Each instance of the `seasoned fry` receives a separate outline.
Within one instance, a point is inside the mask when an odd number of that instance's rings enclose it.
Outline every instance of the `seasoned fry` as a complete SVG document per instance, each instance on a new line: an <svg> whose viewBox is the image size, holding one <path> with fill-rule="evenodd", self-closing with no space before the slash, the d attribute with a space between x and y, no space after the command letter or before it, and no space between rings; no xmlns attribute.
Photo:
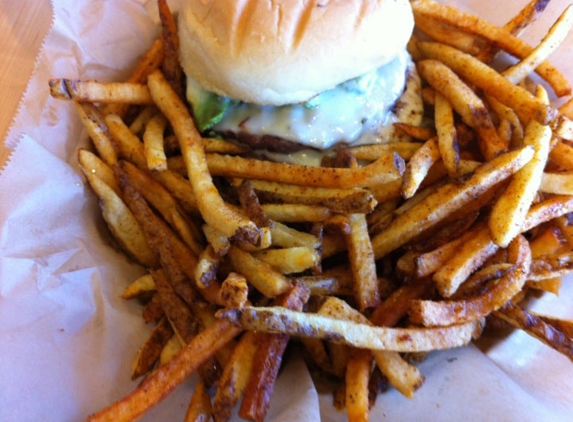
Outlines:
<svg viewBox="0 0 573 422"><path fill-rule="evenodd" d="M367 166L354 169L342 168L336 168L316 167L274 162L217 154L207 154L207 161L209 170L213 176L220 176L255 179L315 187L344 188L368 187L388 183L400 178L404 165L404 161L398 154L386 154Z"/></svg>
<svg viewBox="0 0 573 422"><path fill-rule="evenodd" d="M168 395L172 390L180 384L194 371L217 351L242 331L226 321L219 320L196 336L169 362L150 375L137 389L119 401L89 417L86 421L93 422L102 422L107 421L112 422L131 421L142 415L146 411Z"/></svg>
<svg viewBox="0 0 573 422"><path fill-rule="evenodd" d="M432 17L444 23L481 37L514 56L520 58L527 56L532 51L532 47L503 28L499 28L491 23L472 15L463 12L453 7L444 5L432 0L413 0L411 4L414 11L415 15L428 16ZM571 87L565 77L556 69L545 62L535 70L543 78L547 80L554 90L557 96L561 97L571 93Z"/></svg>
<svg viewBox="0 0 573 422"><path fill-rule="evenodd" d="M520 250L516 253L519 257L511 271L498 280L496 284L482 294L469 299L457 301L414 301L410 309L410 319L415 323L419 323L425 326L447 326L477 319L482 317L501 307L520 291L526 280L529 273L531 262L531 255L528 244L523 236L519 236L512 243L513 248Z"/></svg>
<svg viewBox="0 0 573 422"><path fill-rule="evenodd" d="M529 162L533 155L532 147L525 147L518 150L501 155L479 167L469 179L461 185L453 184L447 184L415 205L411 210L397 217L388 227L373 238L372 243L376 258L380 258L411 240L423 230L431 227L436 224L447 215L471 201L481 194L485 193L489 187L493 186L508 177Z"/></svg>
<svg viewBox="0 0 573 422"><path fill-rule="evenodd" d="M530 294L559 293L562 275L573 273L573 100L564 97L561 108L549 103L551 97L571 94L569 82L546 61L573 27L573 6L569 6L537 45L531 46L515 36L537 18L549 2L532 0L502 28L433 0L411 0L417 31L408 44L420 77L415 76L426 111L407 123L395 123L390 135L371 145L339 145L326 152L318 165L280 163L280 156L224 139L225 134L198 131L187 103L185 82L179 62L177 27L166 0L157 0L162 33L124 83L52 78L49 85L53 97L73 101L96 151L80 150L76 159L99 200L105 222L122 250L148 269L125 287L122 297L142 302L142 320L154 326L134 359L132 377L145 379L131 394L90 417L90 421L138 419L194 371L199 375L184 421L226 421L234 417L261 422L266 416L284 355L291 342L301 345L312 368L332 381L335 404L352 421L365 421L381 387L391 386L410 399L425 380L415 363L428 352L466 345L480 336L486 322L502 320L528 333L573 360L573 322L525 310ZM494 57L504 51L516 59L504 70ZM550 94L530 76L536 72L554 91ZM395 112L409 108L397 102Z"/></svg>
<svg viewBox="0 0 573 422"><path fill-rule="evenodd" d="M148 168L153 171L167 170L167 161L163 143L164 141L163 134L167 125L167 121L163 115L158 114L149 120L143 136L144 144L144 150Z"/></svg>
<svg viewBox="0 0 573 422"><path fill-rule="evenodd" d="M424 55L431 59L438 60L462 78L482 89L489 95L515 110L522 120L534 119L543 124L547 124L557 115L556 111L550 106L537 99L527 91L519 86L513 84L491 68L470 55L461 52L446 45L428 42L420 42L418 46Z"/></svg>
<svg viewBox="0 0 573 422"><path fill-rule="evenodd" d="M53 79L49 82L51 94L54 98L84 102L99 103L123 103L139 105L152 105L153 101L146 85L138 83L132 83L126 82L120 83L110 82L104 83L93 81L85 81L65 79Z"/></svg>
<svg viewBox="0 0 573 422"><path fill-rule="evenodd" d="M503 247L507 246L520 231L526 215L540 186L543 173L550 149L551 131L547 126L543 126L532 120L526 128L524 144L533 146L535 153L531 161L515 174L505 192L497 201L493 208L489 221L489 225L494 242Z"/></svg>
<svg viewBox="0 0 573 422"><path fill-rule="evenodd" d="M430 328L396 328L374 327L368 325L334 319L313 314L298 312L276 307L252 307L248 306L241 309L220 310L217 314L219 318L239 324L246 329L274 333L287 334L293 336L320 338L355 347L376 350L385 350L401 352L420 352L455 347L466 344L474 338L480 335L482 328L482 321L474 320L463 324L446 327Z"/></svg>
<svg viewBox="0 0 573 422"><path fill-rule="evenodd" d="M261 233L254 224L228 207L224 202L213 184L212 179L206 164L205 154L202 147L201 139L185 106L168 84L160 72L157 71L148 76L149 88L152 96L157 105L172 124L175 132L180 142L190 180L197 199L199 208L203 216L208 223L229 237L236 236L250 243L256 244L260 242Z"/></svg>

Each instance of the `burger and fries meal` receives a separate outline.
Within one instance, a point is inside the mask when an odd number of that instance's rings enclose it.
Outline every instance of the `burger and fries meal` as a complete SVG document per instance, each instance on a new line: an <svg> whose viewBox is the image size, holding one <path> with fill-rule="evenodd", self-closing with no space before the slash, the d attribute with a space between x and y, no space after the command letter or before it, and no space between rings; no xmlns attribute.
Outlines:
<svg viewBox="0 0 573 422"><path fill-rule="evenodd" d="M467 345L488 329L502 326L521 329L573 361L573 322L528 311L528 300L543 293L558 294L562 276L573 270L573 100L569 83L547 60L573 26L573 8L567 8L536 47L521 41L519 33L542 14L550 1L532 0L502 28L434 0L338 0L255 2L185 0L175 17L164 0L157 0L162 32L125 82L54 79L49 82L53 97L73 101L94 147L78 151L78 162L99 202L105 222L121 250L150 271L125 287L124 299L141 301L143 319L153 328L134 359L132 377L143 381L130 394L87 418L91 421L132 421L141 416L196 371L200 377L183 420L229 420L235 412L244 420L264 421L285 351L296 343L314 376L333 380L333 404L353 421L364 421L386 384L410 399L425 381L416 364L430 352Z"/></svg>

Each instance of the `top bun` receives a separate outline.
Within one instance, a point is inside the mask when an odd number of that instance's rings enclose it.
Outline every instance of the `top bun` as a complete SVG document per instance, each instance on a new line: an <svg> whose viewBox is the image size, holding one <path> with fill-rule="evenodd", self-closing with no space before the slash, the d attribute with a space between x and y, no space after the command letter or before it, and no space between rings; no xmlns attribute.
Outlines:
<svg viewBox="0 0 573 422"><path fill-rule="evenodd" d="M206 89L226 97L259 104L280 105L304 102L338 84L361 75L389 62L406 46L413 29L413 14L408 0L183 0L179 18L180 56L184 71Z"/></svg>

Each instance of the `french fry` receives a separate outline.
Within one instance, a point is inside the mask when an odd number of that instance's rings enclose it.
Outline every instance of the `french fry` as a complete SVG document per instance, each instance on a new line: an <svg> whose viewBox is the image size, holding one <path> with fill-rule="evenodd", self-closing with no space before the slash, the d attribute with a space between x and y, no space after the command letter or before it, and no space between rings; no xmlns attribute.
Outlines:
<svg viewBox="0 0 573 422"><path fill-rule="evenodd" d="M461 185L453 184L447 184L417 204L409 211L399 216L384 230L372 239L372 243L376 258L380 258L411 240L422 231L436 224L447 215L471 201L521 168L533 157L533 150L530 146L524 148L501 155L479 167L470 178Z"/></svg>
<svg viewBox="0 0 573 422"><path fill-rule="evenodd" d="M116 144L109 133L109 131L102 115L98 108L94 105L90 103L76 103L76 109L83 125L91 139L101 159L109 166L116 164L118 159L117 155L118 155Z"/></svg>
<svg viewBox="0 0 573 422"><path fill-rule="evenodd" d="M420 47L424 53L434 60L424 60L418 63L418 68L422 76L440 93L450 102L452 107L461 115L465 123L476 130L479 136L481 152L487 159L491 159L507 148L498 136L484 103L462 80L457 74L446 65L443 56L448 53L452 55L461 54L458 50L448 50L448 46L429 43L420 43ZM434 45L442 54L427 54ZM509 83L512 88L515 86ZM444 49L446 53L442 53Z"/></svg>
<svg viewBox="0 0 573 422"><path fill-rule="evenodd" d="M309 222L317 223L318 222L323 222L333 216L331 210L327 207L315 205L295 204L263 204L262 208L266 215L272 220L284 223Z"/></svg>
<svg viewBox="0 0 573 422"><path fill-rule="evenodd" d="M172 328L168 320L164 318L156 325L149 337L141 347L138 352L132 368L132 379L135 379L149 372L158 360L163 349L174 333Z"/></svg>
<svg viewBox="0 0 573 422"><path fill-rule="evenodd" d="M421 148L416 151L406 166L406 169L403 176L402 189L402 196L405 198L411 198L417 191L423 181L426 177L430 169L437 161L441 159L437 137L434 137L425 142Z"/></svg>
<svg viewBox="0 0 573 422"><path fill-rule="evenodd" d="M391 384L399 391L407 397L411 398L416 390L422 385L424 378L416 367L407 363L398 353L389 351L373 351L365 355L360 355L356 356L351 353L349 364L357 364L358 368L358 372L365 371L366 359L368 362L368 369L370 369L370 363L373 357L381 372L386 376ZM361 323L369 325L374 325L364 315L353 309L343 301L336 298L330 297L324 302L319 311L319 315L323 315L335 318L350 320L357 323ZM346 373L347 395L353 390L350 386L348 377L353 375L349 373L354 370L348 366ZM363 411L357 410L356 414L363 414ZM347 407L349 407L348 398L347 396ZM359 409L362 407L357 403Z"/></svg>
<svg viewBox="0 0 573 422"><path fill-rule="evenodd" d="M438 145L441 156L449 175L452 177L458 176L459 151L456 128L455 127L454 116L452 107L448 100L441 94L437 93L435 104L435 122L438 140Z"/></svg>
<svg viewBox="0 0 573 422"><path fill-rule="evenodd" d="M125 251L139 262L148 267L153 267L157 265L157 257L151 249L148 244L142 229L133 214L122 200L115 192L93 173L85 172L85 176L99 199L103 217L115 239L120 243Z"/></svg>
<svg viewBox="0 0 573 422"><path fill-rule="evenodd" d="M185 415L184 422L206 422L210 420L211 416L211 399L206 388L205 383L200 379L195 389Z"/></svg>
<svg viewBox="0 0 573 422"><path fill-rule="evenodd" d="M146 85L139 83L122 82L124 83L109 82L105 83L93 81L85 81L65 79L53 79L49 81L51 95L55 98L67 100L72 100L80 102L101 103L123 103L139 105L152 105L153 101Z"/></svg>
<svg viewBox="0 0 573 422"><path fill-rule="evenodd" d="M554 327L544 321L540 318L513 304L509 303L500 310L495 312L496 316L523 330L564 355L573 361L573 339L569 338Z"/></svg>
<svg viewBox="0 0 573 422"><path fill-rule="evenodd" d="M219 380L216 393L213 402L213 418L215 422L221 422L229 420L235 406L242 394L246 386L252 369L253 359L260 342L260 337L253 332L246 332L240 339L229 361L225 367Z"/></svg>
<svg viewBox="0 0 573 422"><path fill-rule="evenodd" d="M285 276L266 263L256 258L249 253L233 246L229 250L228 255L236 271L246 277L248 281L262 293L266 296L272 298L277 296L285 292L292 287L291 281Z"/></svg>
<svg viewBox="0 0 573 422"><path fill-rule="evenodd" d="M478 319L500 308L519 292L527 279L531 263L531 255L528 244L523 236L519 236L512 243L512 247L520 251L515 253L520 256L515 263L514 268L484 293L468 299L456 301L438 301L419 300L413 302L409 313L411 321L426 326L448 326Z"/></svg>
<svg viewBox="0 0 573 422"><path fill-rule="evenodd" d="M202 364L208 360L218 350L240 333L240 329L226 321L220 320L197 335L168 363L161 367L144 380L140 386L122 399L102 410L90 416L86 421L91 422L126 422L134 420L167 396L171 391L181 383Z"/></svg>
<svg viewBox="0 0 573 422"><path fill-rule="evenodd" d="M500 28L491 23L472 15L463 12L453 7L444 5L432 0L413 0L411 4L415 15L429 16L441 22L463 30L467 32L481 37L505 51L516 57L521 58L525 57L532 51L532 47L503 28ZM547 63L544 63L536 69L536 72L550 84L554 90L557 96L561 97L571 93L571 88L565 77L558 71Z"/></svg>
<svg viewBox="0 0 573 422"><path fill-rule="evenodd" d="M253 256L258 259L267 263L275 268L283 274L290 274L301 273L313 267L319 263L320 257L316 249L305 247L295 247L291 248L267 249L262 251L254 252Z"/></svg>
<svg viewBox="0 0 573 422"><path fill-rule="evenodd" d="M290 184L252 180L250 182L257 193L266 202L272 202L321 206L327 207L334 212L345 213L367 213L373 210L377 204L375 199L371 193L363 189L344 189L301 186Z"/></svg>
<svg viewBox="0 0 573 422"><path fill-rule="evenodd" d="M152 277L150 274L145 274L134 281L126 288L122 294L122 298L127 299L127 300L139 297L144 297L154 293L156 291L156 287Z"/></svg>
<svg viewBox="0 0 573 422"><path fill-rule="evenodd" d="M523 59L517 64L504 71L502 75L516 85L527 77L540 65L544 62L547 58L563 41L573 26L573 7L570 6L565 10L551 28L539 45L535 48Z"/></svg>
<svg viewBox="0 0 573 422"><path fill-rule="evenodd" d="M431 59L438 60L462 78L482 89L489 95L515 110L522 120L534 119L543 124L547 124L556 117L557 111L550 106L537 99L527 91L519 86L513 84L491 68L473 57L445 45L428 42L420 42L418 46L424 55Z"/></svg>
<svg viewBox="0 0 573 422"><path fill-rule="evenodd" d="M167 120L160 114L156 114L147 124L143 137L144 143L144 151L147 163L147 167L152 171L156 171L167 170L167 163L166 156L163 144L163 134L167 125Z"/></svg>
<svg viewBox="0 0 573 422"><path fill-rule="evenodd" d="M120 195L120 190L111 167L104 162L96 154L84 149L78 149L78 161L84 174L89 173L94 175L113 190L116 194Z"/></svg>
<svg viewBox="0 0 573 422"><path fill-rule="evenodd" d="M376 270L376 266L367 224L366 217L362 214L351 214L348 218L350 226L350 232L347 236L348 252L351 270L353 275L354 295L360 311L377 306L380 300L378 288L378 280Z"/></svg>
<svg viewBox="0 0 573 422"><path fill-rule="evenodd" d="M259 422L263 421L269 408L271 396L281 363L283 354L289 341L289 337L283 334L258 334L261 338L254 355L252 371L246 384L243 398L238 413L241 418ZM309 298L310 292L304 286L295 284L288 292L275 300L275 304L277 308L300 311Z"/></svg>
<svg viewBox="0 0 573 422"><path fill-rule="evenodd" d="M454 255L444 263L439 270L434 273L433 277L440 295L444 297L448 297L452 296L460 285L474 272L479 268L492 256L496 253L499 247L493 241L487 226L476 226L468 240L470 240L459 245Z"/></svg>
<svg viewBox="0 0 573 422"><path fill-rule="evenodd" d="M403 171L404 161L398 154L386 154L367 166L354 169L342 168L333 168L306 166L244 158L236 156L213 154L207 154L207 161L209 169L212 175L219 176L254 179L316 187L339 188L343 189L360 187L364 188L391 182L400 178Z"/></svg>
<svg viewBox="0 0 573 422"><path fill-rule="evenodd" d="M385 350L401 352L419 352L443 349L464 345L481 334L482 322L475 320L461 324L446 327L428 328L397 328L377 327L306 313L293 311L277 307L254 307L248 306L241 309L233 309L218 311L217 316L226 321L232 321L246 329L272 333L287 334L293 336L320 338L354 347L375 350Z"/></svg>
<svg viewBox="0 0 573 422"><path fill-rule="evenodd" d="M256 244L260 242L260 232L254 224L228 207L223 201L213 183L208 169L200 136L195 127L192 119L184 104L176 95L160 72L155 71L148 78L149 88L152 96L157 105L171 123L180 142L190 180L198 202L198 206L202 215L208 223L229 237L235 236L250 243Z"/></svg>

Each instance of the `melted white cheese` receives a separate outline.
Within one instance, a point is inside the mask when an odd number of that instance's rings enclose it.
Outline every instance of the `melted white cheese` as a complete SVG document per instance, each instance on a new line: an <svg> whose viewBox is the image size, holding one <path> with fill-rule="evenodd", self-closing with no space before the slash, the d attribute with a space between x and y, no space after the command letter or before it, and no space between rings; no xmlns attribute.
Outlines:
<svg viewBox="0 0 573 422"><path fill-rule="evenodd" d="M412 60L405 50L388 64L356 79L341 84L331 90L324 92L307 103L279 107L263 106L241 103L230 106L221 122L212 129L217 131L246 132L256 135L272 135L318 149L323 150L340 143L355 145L375 143L381 136L381 131L396 119L391 109L403 92L406 80L406 70Z"/></svg>

